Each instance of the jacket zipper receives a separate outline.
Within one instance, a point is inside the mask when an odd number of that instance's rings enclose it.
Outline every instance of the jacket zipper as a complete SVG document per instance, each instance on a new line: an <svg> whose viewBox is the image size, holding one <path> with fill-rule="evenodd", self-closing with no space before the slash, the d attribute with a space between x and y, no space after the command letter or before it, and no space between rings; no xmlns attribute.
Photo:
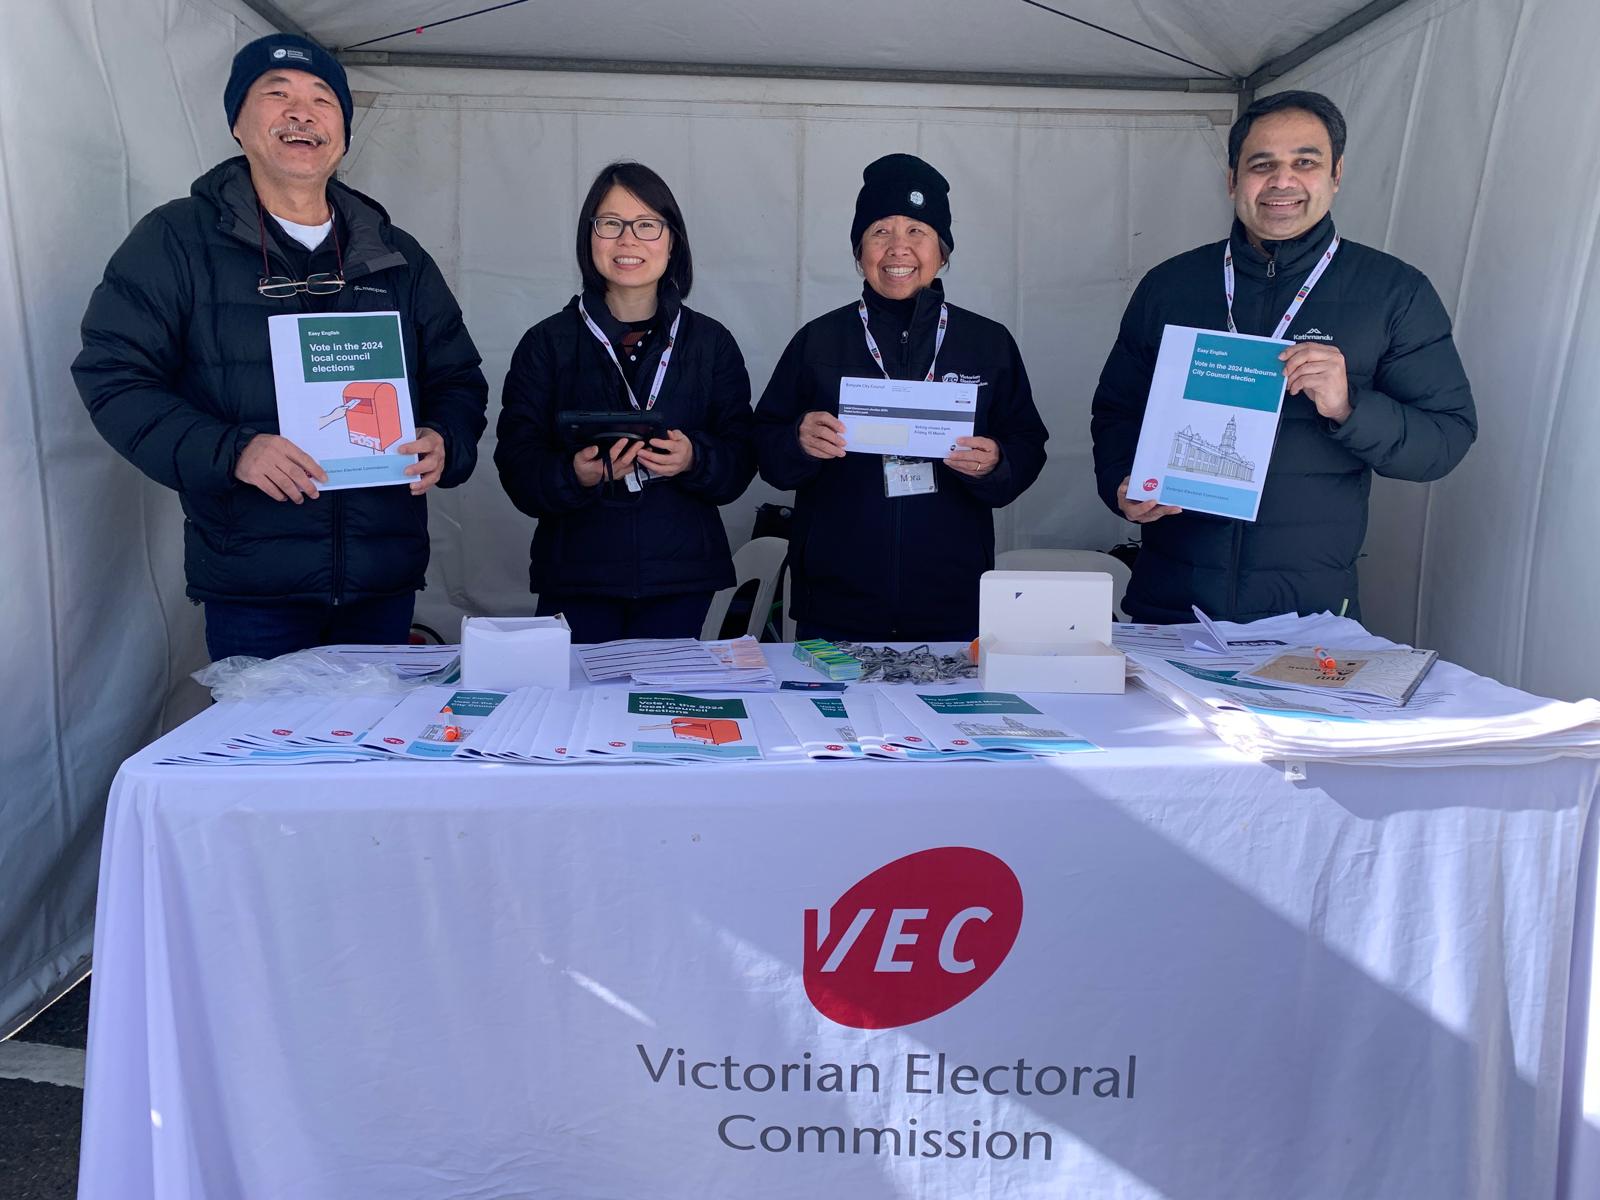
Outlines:
<svg viewBox="0 0 1600 1200"><path fill-rule="evenodd" d="M344 569L342 495L335 491L328 499L333 504L333 588L332 603L335 607L341 604L344 584L343 573Z"/></svg>
<svg viewBox="0 0 1600 1200"><path fill-rule="evenodd" d="M1268 257L1266 274L1268 278L1274 278L1276 273L1276 252Z"/></svg>

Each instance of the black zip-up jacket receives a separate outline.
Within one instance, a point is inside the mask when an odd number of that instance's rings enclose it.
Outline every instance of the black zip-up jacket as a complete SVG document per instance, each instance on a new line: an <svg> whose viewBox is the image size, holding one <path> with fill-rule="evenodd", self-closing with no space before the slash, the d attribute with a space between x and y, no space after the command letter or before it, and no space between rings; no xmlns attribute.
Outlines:
<svg viewBox="0 0 1600 1200"><path fill-rule="evenodd" d="M566 410L629 412L631 407L619 368L583 322L575 295L565 308L528 330L516 348L505 383L494 458L504 489L520 511L538 519L531 546L530 583L532 591L636 599L718 589L735 583L729 546L718 506L739 499L755 474L750 384L741 352L729 331L716 320L682 306L674 289L661 288L656 320L641 350L636 376L637 399L644 406L673 319L681 312L681 325L654 410L694 443L693 459L688 472L647 482L640 492L629 492L620 480L587 488L579 482L571 460L580 447L564 441L557 428L557 413ZM615 344L627 328L612 317L601 295L586 295L584 308Z"/></svg>
<svg viewBox="0 0 1600 1200"><path fill-rule="evenodd" d="M1346 239L1284 336L1333 344L1345 357L1352 413L1342 426L1322 418L1308 396L1287 395L1256 522L1185 512L1142 525L1143 542L1123 607L1134 620L1165 623L1192 621L1191 604L1217 618L1243 622L1284 612L1359 611L1356 562L1365 536L1371 473L1418 482L1439 479L1456 466L1476 438L1477 422L1470 387L1452 339L1449 318L1425 275L1390 255ZM1164 324L1227 330L1222 241L1171 258L1145 275L1131 299L1093 399L1091 429L1099 494L1114 512L1118 484L1130 473ZM1236 220L1231 239L1236 274L1235 321L1239 332L1269 337L1335 234L1327 216L1304 236L1255 250Z"/></svg>
<svg viewBox="0 0 1600 1200"><path fill-rule="evenodd" d="M398 310L416 425L435 429L444 439L447 460L439 486L455 486L470 476L486 420L487 386L457 305L435 263L373 200L335 181L328 186L347 285L335 295L272 300L258 294L264 228L271 274L303 280L308 272L338 269L333 237L309 255L260 212L244 157L221 163L194 183L190 196L159 207L140 221L114 255L88 306L73 375L96 428L115 449L151 478L178 491L185 518L185 562L189 596L196 600L345 602L421 589L429 554L426 501L401 484L330 492L299 505L274 499L233 476L241 451L256 434L279 432L267 320L273 314Z"/></svg>
<svg viewBox="0 0 1600 1200"><path fill-rule="evenodd" d="M861 639L947 640L972 638L977 632L978 577L994 563L993 510L1008 505L1032 484L1043 468L1048 433L1038 413L1018 347L1002 324L950 305L947 333L936 363L939 378L979 384L974 435L993 438L1000 446L1000 463L989 475L974 480L936 462L936 493L888 499L880 457L852 452L831 461L811 458L798 445L798 425L811 410L837 414L841 378L883 376L867 349L856 302L808 322L788 344L755 411L761 476L775 488L796 491L790 553L795 617ZM891 378L923 379L933 358L942 288L938 280L910 303L885 301L866 286L870 325Z"/></svg>

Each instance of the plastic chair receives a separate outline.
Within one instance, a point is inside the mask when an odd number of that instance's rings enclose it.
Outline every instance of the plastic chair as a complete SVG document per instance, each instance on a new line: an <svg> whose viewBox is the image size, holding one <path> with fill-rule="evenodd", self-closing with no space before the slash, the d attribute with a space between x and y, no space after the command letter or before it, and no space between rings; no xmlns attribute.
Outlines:
<svg viewBox="0 0 1600 1200"><path fill-rule="evenodd" d="M1085 571L1105 572L1112 576L1115 620L1126 622L1128 618L1122 609L1121 602L1131 578L1131 569L1119 559L1105 552L1088 550L1042 548L1004 551L996 555L996 569L1012 570Z"/></svg>
<svg viewBox="0 0 1600 1200"><path fill-rule="evenodd" d="M792 583L792 569L786 565L783 574L782 603L782 638L785 643L794 643L797 639L796 629L797 623L793 615L791 599Z"/></svg>
<svg viewBox="0 0 1600 1200"><path fill-rule="evenodd" d="M759 639L769 618L780 569L788 549L788 541L777 537L760 537L747 542L733 554L736 584L715 593L700 635L702 640L717 640L733 597L739 587L753 580L759 580L746 633Z"/></svg>

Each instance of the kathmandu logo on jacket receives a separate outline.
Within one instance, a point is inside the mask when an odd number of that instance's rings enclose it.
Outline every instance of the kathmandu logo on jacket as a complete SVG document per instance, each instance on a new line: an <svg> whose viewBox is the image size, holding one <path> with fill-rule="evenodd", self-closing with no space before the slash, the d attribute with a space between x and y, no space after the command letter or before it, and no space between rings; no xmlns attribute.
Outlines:
<svg viewBox="0 0 1600 1200"><path fill-rule="evenodd" d="M1292 340L1297 341L1313 340L1330 343L1334 341L1333 335L1326 334L1318 328L1314 327L1302 333L1294 335Z"/></svg>
<svg viewBox="0 0 1600 1200"><path fill-rule="evenodd" d="M353 291L358 292L367 292L379 295L388 295L387 289L373 287L366 285L354 285Z"/></svg>
<svg viewBox="0 0 1600 1200"><path fill-rule="evenodd" d="M970 847L948 846L920 851L895 860L862 877L827 910L806 909L803 975L807 996L822 1015L843 1026L864 1029L892 1028L925 1020L962 1003L994 975L1013 947L1020 928L1024 902L1020 882L1007 864L993 854Z"/></svg>

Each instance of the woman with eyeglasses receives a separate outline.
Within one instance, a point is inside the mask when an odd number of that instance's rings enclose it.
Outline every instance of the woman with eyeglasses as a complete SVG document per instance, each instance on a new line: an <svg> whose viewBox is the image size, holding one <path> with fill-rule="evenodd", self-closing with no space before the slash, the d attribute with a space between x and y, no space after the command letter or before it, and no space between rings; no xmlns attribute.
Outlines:
<svg viewBox="0 0 1600 1200"><path fill-rule="evenodd" d="M598 173L583 204L577 227L576 255L584 289L559 312L527 330L513 356L505 384L495 460L504 489L519 510L539 520L532 539L530 581L540 616L564 612L577 643L638 637L698 637L714 591L735 583L729 546L718 508L742 495L755 471L749 379L739 347L724 325L684 305L692 283L692 258L683 217L671 190L655 172L638 163L616 161Z"/></svg>
<svg viewBox="0 0 1600 1200"><path fill-rule="evenodd" d="M966 641L977 635L979 575L994 565L993 511L1014 501L1039 476L1047 438L1015 340L1001 324L946 302L939 274L948 264L954 243L947 181L934 167L911 155L893 153L866 166L849 238L864 285L860 298L809 322L789 342L755 411L761 476L774 487L796 492L789 558L792 602L800 639ZM873 399L884 392L884 380L916 381L915 395L927 414L972 414L973 432L942 443L942 457L898 456L881 449L912 426ZM843 391L866 416L850 432L839 416Z"/></svg>

